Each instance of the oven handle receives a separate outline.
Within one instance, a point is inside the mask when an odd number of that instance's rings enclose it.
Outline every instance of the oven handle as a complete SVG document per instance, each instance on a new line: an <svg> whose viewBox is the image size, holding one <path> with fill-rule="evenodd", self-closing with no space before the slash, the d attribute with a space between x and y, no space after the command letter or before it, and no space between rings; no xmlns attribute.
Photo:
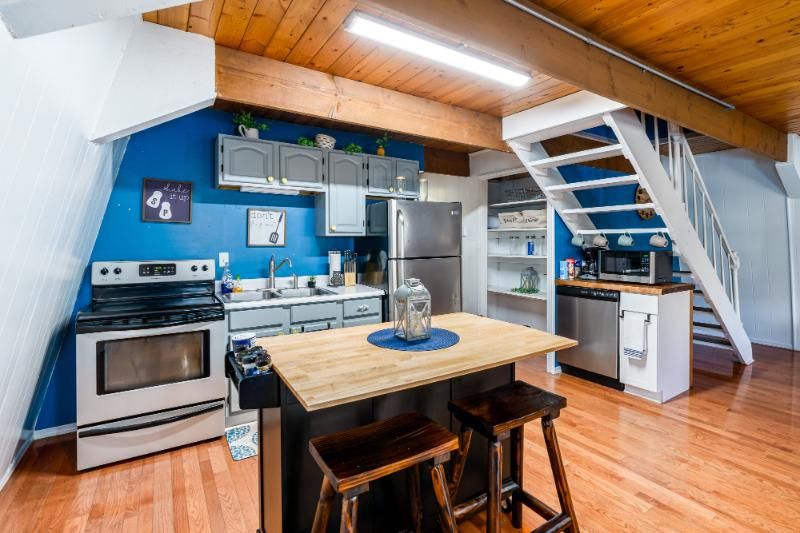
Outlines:
<svg viewBox="0 0 800 533"><path fill-rule="evenodd" d="M105 428L89 429L78 432L78 438L94 437L111 434L134 431L164 425L188 419L224 408L224 402L220 402L203 409L152 421L111 428Z"/></svg>

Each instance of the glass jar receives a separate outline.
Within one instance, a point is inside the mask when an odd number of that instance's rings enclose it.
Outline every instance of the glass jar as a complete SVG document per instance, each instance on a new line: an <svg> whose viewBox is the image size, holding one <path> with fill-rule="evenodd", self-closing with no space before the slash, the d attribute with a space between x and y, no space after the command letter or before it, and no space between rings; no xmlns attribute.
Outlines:
<svg viewBox="0 0 800 533"><path fill-rule="evenodd" d="M530 293L539 293L539 273L532 267L527 267L521 272L520 281L520 288L523 292Z"/></svg>
<svg viewBox="0 0 800 533"><path fill-rule="evenodd" d="M418 278L408 278L395 291L393 295L394 303L394 332L396 337L410 341L426 339L431 338L431 295Z"/></svg>

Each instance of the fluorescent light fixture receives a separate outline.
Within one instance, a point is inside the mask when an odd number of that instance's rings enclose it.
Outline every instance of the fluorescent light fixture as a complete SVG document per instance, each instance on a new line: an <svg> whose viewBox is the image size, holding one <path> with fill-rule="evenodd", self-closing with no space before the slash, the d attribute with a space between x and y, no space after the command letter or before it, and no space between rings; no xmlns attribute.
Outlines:
<svg viewBox="0 0 800 533"><path fill-rule="evenodd" d="M526 84L530 79L529 75L485 60L452 47L432 40L427 37L379 20L359 12L354 12L346 23L345 29L350 32L395 48L421 56L425 58L515 87L520 87Z"/></svg>

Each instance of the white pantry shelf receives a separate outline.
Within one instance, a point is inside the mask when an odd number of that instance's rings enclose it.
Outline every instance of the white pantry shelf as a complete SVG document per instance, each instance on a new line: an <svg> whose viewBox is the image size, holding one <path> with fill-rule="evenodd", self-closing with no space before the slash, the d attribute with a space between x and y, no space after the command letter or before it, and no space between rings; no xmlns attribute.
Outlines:
<svg viewBox="0 0 800 533"><path fill-rule="evenodd" d="M489 286L487 290L490 293L512 296L520 298L531 299L535 300L546 301L546 293L544 292L529 294L515 292L509 289L502 288L498 287Z"/></svg>
<svg viewBox="0 0 800 533"><path fill-rule="evenodd" d="M506 202L489 204L488 208L504 208L520 206L529 205L539 203L546 203L548 199L544 198L534 199L527 200Z"/></svg>
<svg viewBox="0 0 800 533"><path fill-rule="evenodd" d="M547 259L547 256L541 255L519 255L497 254L489 254L488 257L490 259L505 260L542 260Z"/></svg>
<svg viewBox="0 0 800 533"><path fill-rule="evenodd" d="M545 228L505 228L491 229L487 229L487 232L492 233L520 232L546 232L548 228L544 227Z"/></svg>

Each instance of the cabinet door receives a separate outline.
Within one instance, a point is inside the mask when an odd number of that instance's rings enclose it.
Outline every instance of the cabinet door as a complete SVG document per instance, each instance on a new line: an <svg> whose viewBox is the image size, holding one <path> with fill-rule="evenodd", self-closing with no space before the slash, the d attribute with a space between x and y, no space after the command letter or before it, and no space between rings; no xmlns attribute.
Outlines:
<svg viewBox="0 0 800 533"><path fill-rule="evenodd" d="M280 184L309 189L323 189L323 173L324 153L322 149L287 145L279 145L280 174Z"/></svg>
<svg viewBox="0 0 800 533"><path fill-rule="evenodd" d="M328 234L365 235L365 197L363 169L363 156L334 153L330 153L328 164L328 174L329 178L326 210L327 208Z"/></svg>
<svg viewBox="0 0 800 533"><path fill-rule="evenodd" d="M419 180L419 162L408 160L396 160L396 177L398 192L404 196L418 196Z"/></svg>
<svg viewBox="0 0 800 533"><path fill-rule="evenodd" d="M273 142L255 140L239 139L232 137L220 137L220 146L221 163L220 172L220 184L232 183L230 184L249 183L263 185L276 182L275 175L275 146Z"/></svg>
<svg viewBox="0 0 800 533"><path fill-rule="evenodd" d="M375 156L369 156L367 161L368 171L368 189L370 194L388 195L392 195L396 192L395 173L395 163L393 159Z"/></svg>

